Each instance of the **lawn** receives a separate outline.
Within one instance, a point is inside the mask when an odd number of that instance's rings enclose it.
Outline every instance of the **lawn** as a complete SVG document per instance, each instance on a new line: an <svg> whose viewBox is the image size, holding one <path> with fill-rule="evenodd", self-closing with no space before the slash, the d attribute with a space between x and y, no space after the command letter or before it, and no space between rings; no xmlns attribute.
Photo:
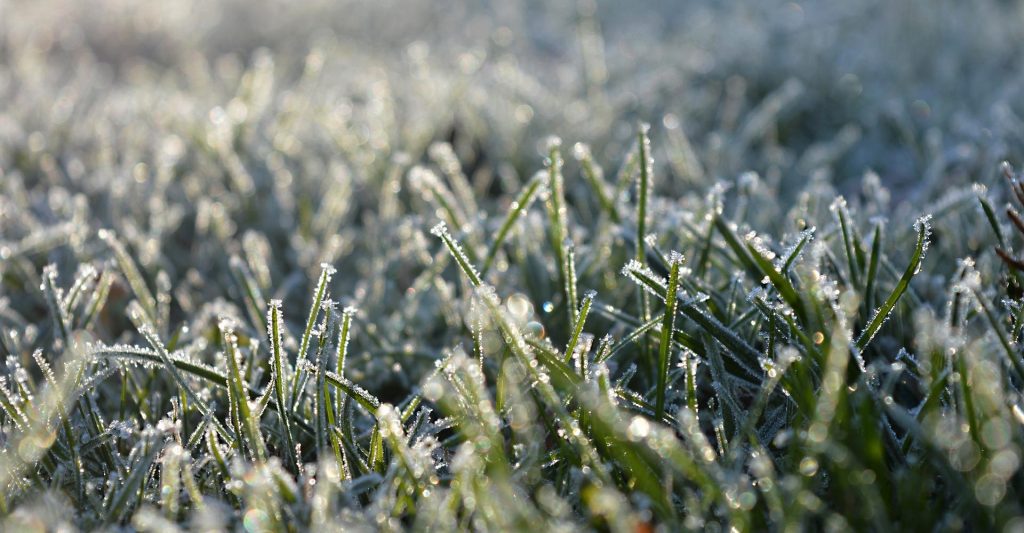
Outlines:
<svg viewBox="0 0 1024 533"><path fill-rule="evenodd" d="M0 530L311 531L339 530L610 531L1024 531L1024 184L1024 6L1002 1L707 2L541 2L188 0L0 0L0 396Z"/></svg>

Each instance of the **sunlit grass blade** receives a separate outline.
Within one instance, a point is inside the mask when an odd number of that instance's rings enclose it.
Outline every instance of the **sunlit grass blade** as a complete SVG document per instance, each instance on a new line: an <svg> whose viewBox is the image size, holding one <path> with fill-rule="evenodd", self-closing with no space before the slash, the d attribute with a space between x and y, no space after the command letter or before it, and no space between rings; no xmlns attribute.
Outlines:
<svg viewBox="0 0 1024 533"><path fill-rule="evenodd" d="M336 271L334 267L324 262L321 266L321 272L313 294L313 299L296 358L296 364L291 379L289 392L290 404L293 410L298 406L303 394L308 375L305 369L311 337L316 320L319 314L332 277Z"/></svg>
<svg viewBox="0 0 1024 533"><path fill-rule="evenodd" d="M797 259L799 258L806 245L813 239L815 232L815 228L811 227L801 232L797 242L789 251L783 260L781 269L783 273L788 273Z"/></svg>
<svg viewBox="0 0 1024 533"><path fill-rule="evenodd" d="M660 336L658 369L656 389L655 416L659 418L664 414L669 370L671 359L675 326L675 319L678 301L676 297L679 282L680 270L683 259L681 255L675 254L670 259L670 271L664 298L666 306Z"/></svg>
<svg viewBox="0 0 1024 533"><path fill-rule="evenodd" d="M74 282L63 300L63 306L64 312L73 322L74 312L82 298L99 278L99 272L92 265L86 264L80 266Z"/></svg>
<svg viewBox="0 0 1024 533"><path fill-rule="evenodd" d="M418 166L412 168L409 173L409 181L413 188L421 191L430 201L436 205L439 212L439 216L443 216L443 221L450 225L458 231L467 223L467 216L458 207L458 202L451 192L431 170ZM469 250L470 257L474 257L474 250Z"/></svg>
<svg viewBox="0 0 1024 533"><path fill-rule="evenodd" d="M576 315L576 321L570 338L565 351L567 364L572 359L573 355L576 351L579 340L594 300L596 296L596 292L592 291L588 291L584 296L578 312ZM581 375L587 375L584 371Z"/></svg>
<svg viewBox="0 0 1024 533"><path fill-rule="evenodd" d="M315 421L316 443L318 451L326 447L329 441L329 429L334 423L333 407L330 393L326 385L327 360L328 356L327 347L330 329L333 325L333 315L336 309L333 301L325 300L323 307L323 318L319 327L318 340L314 362L315 368L315 376L313 406Z"/></svg>
<svg viewBox="0 0 1024 533"><path fill-rule="evenodd" d="M286 386L287 370L283 345L282 317L281 304L280 300L272 300L268 305L267 322L269 342L271 353L271 370L275 388L276 402L279 407L278 412L278 417L281 422L286 457L293 458L295 453L294 444L291 428L291 404L287 400Z"/></svg>
<svg viewBox="0 0 1024 533"><path fill-rule="evenodd" d="M85 305L84 312L80 315L80 319L75 322L75 327L84 329L90 327L94 320L105 306L113 280L113 276L110 271L105 269L100 275L99 280L96 284L93 290L90 298Z"/></svg>
<svg viewBox="0 0 1024 533"><path fill-rule="evenodd" d="M44 269L42 277L43 281L41 288L44 294L48 308L49 308L56 335L65 345L69 342L70 332L70 319L61 300L61 295L56 285L57 272L56 271L56 266L51 264Z"/></svg>
<svg viewBox="0 0 1024 533"><path fill-rule="evenodd" d="M575 301L569 301L570 286L576 282L570 282L566 254L570 252L565 248L572 245L568 225L568 212L566 204L564 178L562 171L563 161L560 150L562 141L556 137L550 137L547 142L547 185L548 193L545 204L548 218L547 230L551 250L552 250L559 281L563 289L563 295L566 299L565 305L570 318L575 312Z"/></svg>
<svg viewBox="0 0 1024 533"><path fill-rule="evenodd" d="M458 203L465 212L473 213L478 210L473 188L464 172L451 144L444 142L432 143L428 149L428 155L441 170L448 179L451 189L457 197Z"/></svg>
<svg viewBox="0 0 1024 533"><path fill-rule="evenodd" d="M446 224L442 221L437 224L430 230L431 234L441 239L473 287L480 287L482 283L481 277L465 253L462 247L451 235L448 231Z"/></svg>
<svg viewBox="0 0 1024 533"><path fill-rule="evenodd" d="M342 313L338 333L338 337L336 345L335 368L336 375L341 379L345 373L345 368L351 334L352 320L357 310L351 306L346 306ZM347 428L349 424L346 419L347 415L344 406L344 398L345 394L343 390L338 390L335 395L335 404L334 409L343 427ZM323 377L327 378L326 371ZM347 468L342 471L348 472ZM346 436L351 439L351 435Z"/></svg>
<svg viewBox="0 0 1024 533"><path fill-rule="evenodd" d="M250 402L248 394L248 388L245 384L239 360L241 356L238 352L237 340L231 322L223 319L219 325L227 367L229 401L233 405L233 409L237 414L239 424L235 432L244 437L242 441L254 460L263 461L267 460L267 452L264 441L259 429L259 421L250 408Z"/></svg>
<svg viewBox="0 0 1024 533"><path fill-rule="evenodd" d="M568 313L568 323L571 328L576 328L578 320L578 298L577 294L578 290L578 283L576 269L576 264L575 247L571 240L568 240L563 243L563 259L564 263L562 269L564 275L563 284L563 292L566 306Z"/></svg>

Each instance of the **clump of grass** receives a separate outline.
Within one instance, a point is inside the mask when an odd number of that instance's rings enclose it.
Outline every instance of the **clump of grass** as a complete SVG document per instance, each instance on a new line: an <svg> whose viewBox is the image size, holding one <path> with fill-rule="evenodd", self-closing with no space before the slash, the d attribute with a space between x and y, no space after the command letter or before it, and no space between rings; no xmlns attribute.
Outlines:
<svg viewBox="0 0 1024 533"><path fill-rule="evenodd" d="M475 249L452 234L442 220L429 231L458 268L425 271L469 327L454 336L432 370L415 377L406 396L388 402L350 380L353 338L373 334L373 321L357 321L353 307L337 313L333 266L325 263L311 289L305 325L288 323L282 300L265 300L251 269L235 255L229 269L237 284L236 303L209 310L216 320L182 325L160 308L166 289L154 296L144 270L112 232L103 232L116 272L87 263L69 284L54 264L39 275L49 327L32 338L6 329L7 369L0 405L7 435L3 503L10 525L22 523L18 509L37 491L62 493L73 502L82 528L129 523L144 529L158 523L210 524L212 509L228 509L215 520L257 528L363 525L495 529L570 523L619 529L650 523L704 529L714 523L741 530L788 526L874 528L904 525L1014 527L1019 521L1017 449L1023 443L1016 303L997 307L975 261L954 273L947 308L911 299L915 281L926 269L933 222L926 217L883 241L849 203L837 202L816 231L798 231L777 242L728 214L729 195L713 194L698 202L692 228L672 231L674 204L653 193L646 128L641 130L637 216L614 221L605 209L602 224L635 231L637 241L612 242L599 267L591 264L594 248L572 244L568 236L586 234L572 222L555 144L547 157L549 238L537 242L527 231L541 176L514 192L510 211L491 214L499 230ZM568 312L537 315L521 284L539 268L552 278L547 298ZM102 344L116 330L107 324L124 311L136 328L120 330L123 344ZM663 255L664 249L693 250L706 266L694 270L678 251ZM485 257L489 266L501 255L506 266L481 274L472 257ZM627 261L621 276L605 277L615 260ZM4 324L25 320L8 303ZM20 361L29 347L37 371L24 369ZM110 300L111 285L128 280L118 299ZM23 279L15 269L6 271L7 286ZM380 340L361 344L361 350L382 350ZM661 236L646 236L645 219ZM912 520L903 510L922 503ZM104 497L86 489L102 485Z"/></svg>

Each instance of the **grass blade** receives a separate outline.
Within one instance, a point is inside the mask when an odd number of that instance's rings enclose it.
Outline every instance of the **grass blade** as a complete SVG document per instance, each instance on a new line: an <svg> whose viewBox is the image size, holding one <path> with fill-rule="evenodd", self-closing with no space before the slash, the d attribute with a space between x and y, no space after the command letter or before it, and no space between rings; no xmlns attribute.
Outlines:
<svg viewBox="0 0 1024 533"><path fill-rule="evenodd" d="M441 221L430 230L431 234L441 239L460 268L466 276L473 287L479 287L483 284L481 278L458 242L454 240L449 232L445 223Z"/></svg>
<svg viewBox="0 0 1024 533"><path fill-rule="evenodd" d="M900 298L907 289L911 280L920 270L922 262L927 251L930 231L930 217L926 216L919 219L915 224L917 239L914 250L909 263L904 273L893 290L880 308L876 310L872 318L858 337L855 344L858 350L863 351L868 345L886 320Z"/></svg>
<svg viewBox="0 0 1024 533"><path fill-rule="evenodd" d="M272 377L275 387L277 405L282 408L278 410L278 417L281 422L286 456L290 458L289 464L294 464L295 447L291 429L291 410L287 406L291 405L287 400L285 385L287 378L287 370L284 351L283 350L281 304L280 300L270 300L267 319L269 341L272 355L271 365Z"/></svg>
<svg viewBox="0 0 1024 533"><path fill-rule="evenodd" d="M660 337L658 375L656 389L655 416L660 419L665 413L665 403L669 369L672 351L676 314L678 301L675 296L678 290L680 267L683 261L682 256L674 253L670 259L670 272L664 298L666 306Z"/></svg>
<svg viewBox="0 0 1024 533"><path fill-rule="evenodd" d="M311 336L315 323L320 311L332 277L336 270L329 263L322 263L320 275L314 292L314 296L305 327L296 359L295 369L291 379L290 394L292 410L296 409L304 391L308 374L305 370L305 364Z"/></svg>
<svg viewBox="0 0 1024 533"><path fill-rule="evenodd" d="M485 277L491 266L501 246L505 241L513 226L528 210L542 188L544 173L537 173L526 185L510 206L509 211L490 244L480 273L481 277Z"/></svg>

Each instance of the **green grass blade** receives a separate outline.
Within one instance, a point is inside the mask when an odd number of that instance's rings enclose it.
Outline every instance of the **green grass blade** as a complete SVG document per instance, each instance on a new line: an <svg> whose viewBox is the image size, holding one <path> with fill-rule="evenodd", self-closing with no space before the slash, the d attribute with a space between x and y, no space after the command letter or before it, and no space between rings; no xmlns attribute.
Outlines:
<svg viewBox="0 0 1024 533"><path fill-rule="evenodd" d="M881 252L882 230L882 223L878 221L875 225L873 232L870 256L869 259L864 291L865 309L874 309L874 295Z"/></svg>
<svg viewBox="0 0 1024 533"><path fill-rule="evenodd" d="M149 322L158 326L158 317L157 302L136 265L114 231L105 229L99 232L99 237L104 240L113 251L118 265L129 285L141 304L141 308Z"/></svg>
<svg viewBox="0 0 1024 533"><path fill-rule="evenodd" d="M173 362L170 354L151 325L144 321L142 309L136 304L129 307L129 313L135 320L137 329L153 349L166 369L170 372L180 390L184 392L189 401L194 404L203 416L209 418L213 427L223 439L232 442L236 439L235 435L221 424L216 418L215 414L206 401L195 393Z"/></svg>
<svg viewBox="0 0 1024 533"><path fill-rule="evenodd" d="M715 339L728 349L734 360L752 377L760 380L760 373L753 370L752 364L756 364L760 357L760 353L736 333L728 328L711 315L698 308L699 299L685 298L678 295L676 299L680 299L679 312L691 319ZM649 291L660 298L666 294L667 287L665 282L648 269L635 261L630 261L623 269L622 273L643 287L645 291Z"/></svg>
<svg viewBox="0 0 1024 533"><path fill-rule="evenodd" d="M291 414L290 403L286 400L287 396L285 385L287 378L287 370L283 345L282 317L281 304L280 300L271 300L268 307L267 325L272 357L271 363L272 377L275 387L277 405L282 408L278 410L278 417L281 423L284 439L285 453L287 457L294 459L295 450L291 427ZM294 460L288 462L293 464Z"/></svg>
<svg viewBox="0 0 1024 533"><path fill-rule="evenodd" d="M292 375L289 396L291 400L292 411L296 409L302 397L308 377L305 367L312 332L317 318L319 314L332 277L335 272L334 267L324 262L321 266L321 272L314 292L314 296L300 344L299 351L296 357L296 364Z"/></svg>
<svg viewBox="0 0 1024 533"><path fill-rule="evenodd" d="M855 287L861 287L861 266L858 261L857 254L855 250L859 246L854 237L852 224L849 218L849 212L844 198L840 196L832 203L831 210L840 228L840 233L843 243L843 247L847 261L847 266L851 281Z"/></svg>
<svg viewBox="0 0 1024 533"><path fill-rule="evenodd" d="M590 148L586 144L580 143L576 143L573 152L575 158L580 164L581 171L588 184L595 195L601 208L608 216L614 224L620 223L621 219L616 205L612 197L609 196L604 178L603 173L600 167L594 160Z"/></svg>
<svg viewBox="0 0 1024 533"><path fill-rule="evenodd" d="M586 321L594 300L596 296L596 292L592 291L588 291L585 295L579 309L573 331L565 350L566 358L566 363L570 362L575 352Z"/></svg>
<svg viewBox="0 0 1024 533"><path fill-rule="evenodd" d="M264 320L266 303L259 286L246 263L237 256L233 255L229 261L231 273L241 292L245 308L249 318L257 332L263 332L266 327Z"/></svg>
<svg viewBox="0 0 1024 533"><path fill-rule="evenodd" d="M509 211L490 244L480 273L481 277L485 277L493 263L498 251L517 221L526 213L542 188L544 181L544 174L538 173L525 185L520 193L510 206Z"/></svg>
<svg viewBox="0 0 1024 533"><path fill-rule="evenodd" d="M222 319L219 325L227 367L229 400L233 405L239 420L239 427L235 431L245 436L243 440L253 459L261 462L267 460L267 450L262 436L259 429L259 421L250 408L248 389L243 378L236 337L231 322Z"/></svg>
<svg viewBox="0 0 1024 533"><path fill-rule="evenodd" d="M470 259L464 252L462 247L450 234L445 223L441 221L430 230L431 234L441 239L444 244L448 249L450 253L473 287L480 287L482 283L481 277L471 263Z"/></svg>
<svg viewBox="0 0 1024 533"><path fill-rule="evenodd" d="M665 403L669 369L671 358L675 325L675 319L678 301L676 297L679 283L680 269L683 259L681 255L675 253L670 259L670 272L664 299L666 306L660 337L659 356L656 390L655 416L660 419L665 411Z"/></svg>
<svg viewBox="0 0 1024 533"><path fill-rule="evenodd" d="M858 350L863 351L872 340L886 320L900 298L907 289L911 280L919 272L928 247L930 229L929 216L920 218L915 224L917 239L914 250L909 263L903 275L888 297L859 335L855 343Z"/></svg>

